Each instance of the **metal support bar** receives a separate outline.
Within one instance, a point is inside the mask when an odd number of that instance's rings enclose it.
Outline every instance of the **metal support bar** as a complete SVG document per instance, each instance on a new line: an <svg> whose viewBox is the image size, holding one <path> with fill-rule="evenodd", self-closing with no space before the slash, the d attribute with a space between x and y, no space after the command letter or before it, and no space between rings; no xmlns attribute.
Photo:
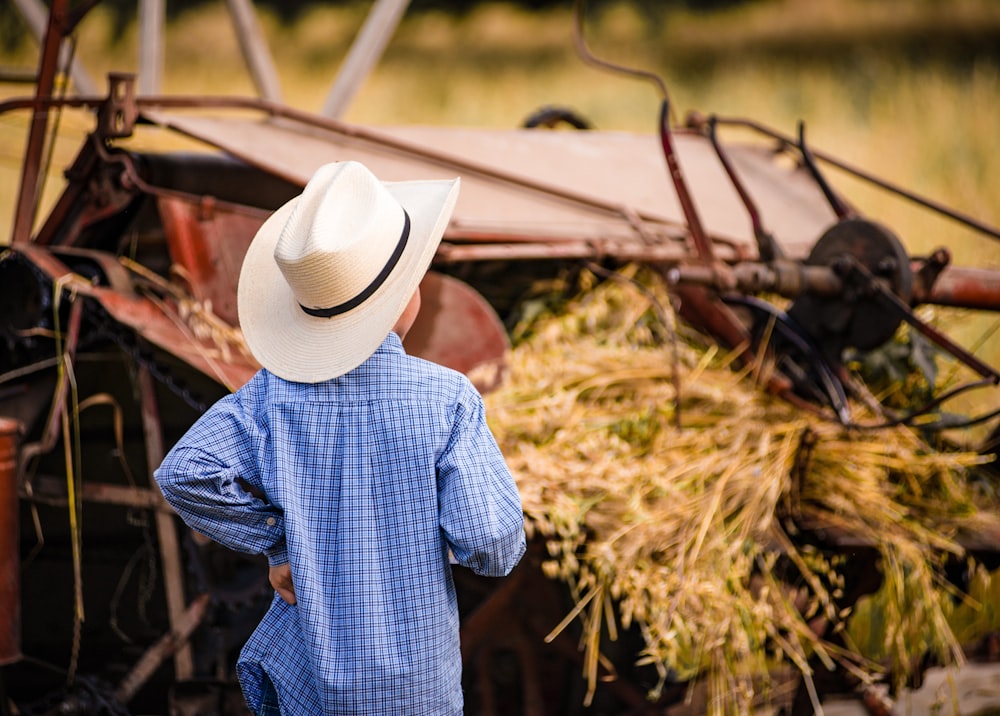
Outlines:
<svg viewBox="0 0 1000 716"><path fill-rule="evenodd" d="M770 263L742 262L730 265L717 262L713 265L701 264L680 264L665 271L665 277L669 285L686 284L708 286L725 293L734 291L744 293L773 292L788 298L793 298L805 294L828 296L838 296L844 291L844 283L830 267L809 265L787 260L779 260Z"/></svg>
<svg viewBox="0 0 1000 716"><path fill-rule="evenodd" d="M25 242L29 240L34 221L39 191L42 158L49 117L48 111L36 105L31 119L22 168L21 179L14 216L11 243ZM36 99L50 96L53 89L62 37L62 27L66 16L67 0L53 0L42 49L35 95Z"/></svg>
<svg viewBox="0 0 1000 716"><path fill-rule="evenodd" d="M21 658L21 618L19 541L18 473L18 435L21 426L17 421L7 418L0 418L0 516L0 581L0 659L0 665L12 663Z"/></svg>
<svg viewBox="0 0 1000 716"><path fill-rule="evenodd" d="M163 30L165 14L165 0L140 0L138 13L139 17L139 93L145 95L153 95L160 93L163 71Z"/></svg>
<svg viewBox="0 0 1000 716"><path fill-rule="evenodd" d="M321 114L331 118L338 118L342 116L364 80L382 55L384 49L399 23L409 3L409 0L376 0L350 51L324 104Z"/></svg>
<svg viewBox="0 0 1000 716"><path fill-rule="evenodd" d="M40 44L44 41L47 18L49 11L40 0L12 0L28 26L31 33ZM76 93L84 95L92 95L98 92L97 85L83 68L80 62L74 58L71 62L69 74ZM59 58L59 65L64 67L68 59L68 48L61 48ZM36 81L35 75L31 81Z"/></svg>
<svg viewBox="0 0 1000 716"><path fill-rule="evenodd" d="M123 704L127 704L148 680L168 655L178 653L182 650L190 651L189 638L204 618L211 601L210 594L204 593L195 598L189 607L183 610L169 632L165 634L145 652L129 673L123 678L115 692L116 698Z"/></svg>
<svg viewBox="0 0 1000 716"><path fill-rule="evenodd" d="M720 162L749 214L761 261L770 261L784 257L783 252L772 234L765 228L758 208L732 164L718 139L716 128L716 119L713 115L708 121L708 130L709 138Z"/></svg>
<svg viewBox="0 0 1000 716"><path fill-rule="evenodd" d="M679 164L673 144L672 135L669 124L669 105L665 100L661 105L659 131L661 143L669 174L688 226L689 231L699 258L710 263L715 261L714 248L703 227L698 213Z"/></svg>
<svg viewBox="0 0 1000 716"><path fill-rule="evenodd" d="M799 122L799 140L797 145L805 165L820 188L837 217L841 220L854 217L855 213L837 194L819 169L811 150L806 143L804 122Z"/></svg>
<svg viewBox="0 0 1000 716"><path fill-rule="evenodd" d="M883 179L840 160L831 155L814 149L810 149L811 156L868 183L872 184L967 226L994 239L1000 239L1000 227L987 224L963 213ZM798 142L791 137L754 121L745 119L716 117L715 121L719 124L746 128L776 140L785 146L798 147Z"/></svg>
<svg viewBox="0 0 1000 716"><path fill-rule="evenodd" d="M90 481L86 481L81 485L79 496L82 501L115 506L161 511L167 514L174 514L173 510L164 501L159 491L153 488L145 488ZM21 490L21 498L31 502L55 505L65 505L67 501L65 479L51 476L34 476L30 494L25 490Z"/></svg>
<svg viewBox="0 0 1000 716"><path fill-rule="evenodd" d="M279 77L262 30L255 14L251 0L227 0L227 5L244 59L259 96L268 101L281 102L281 93Z"/></svg>
<svg viewBox="0 0 1000 716"><path fill-rule="evenodd" d="M894 311L898 313L900 318L922 334L982 377L988 379L995 384L1000 384L1000 372L979 359L936 329L915 316L909 306L904 303L892 292L877 282L873 281L878 297ZM856 267L859 271L864 267Z"/></svg>
<svg viewBox="0 0 1000 716"><path fill-rule="evenodd" d="M185 616L184 575L174 516L163 510L157 510L155 518L163 570L165 592L171 632L180 633ZM155 384L147 368L138 366L138 376L142 405L142 416L150 483L155 487L153 473L165 456L155 394ZM175 679L180 682L193 677L193 657L190 645L186 642L177 646L174 656ZM160 493L160 499L165 503Z"/></svg>

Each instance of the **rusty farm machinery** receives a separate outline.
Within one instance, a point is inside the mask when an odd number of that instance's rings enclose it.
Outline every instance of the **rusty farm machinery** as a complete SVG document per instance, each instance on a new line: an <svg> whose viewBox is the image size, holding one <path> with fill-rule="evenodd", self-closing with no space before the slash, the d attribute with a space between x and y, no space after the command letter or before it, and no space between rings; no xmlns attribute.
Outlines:
<svg viewBox="0 0 1000 716"><path fill-rule="evenodd" d="M825 175L830 165L955 220L996 241L1000 231L872 176L809 146L802 130L790 136L747 120L694 114L673 123L665 90L661 114L648 134L597 131L491 130L450 127L364 127L260 98L160 96L138 92L134 75L110 75L106 93L56 94L63 42L93 4L53 1L32 96L0 102L1 114L27 113L28 135L12 233L0 256L0 561L0 663L4 665L0 714L241 713L231 661L271 595L260 560L234 554L182 529L148 477L169 447L211 402L246 381L258 367L240 343L234 292L241 258L265 216L299 191L316 167L330 160L357 158L385 180L462 176L463 193L424 287L424 311L407 344L409 351L469 373L486 393L503 381L509 322L534 283L581 267L610 272L630 263L648 266L672 287L682 319L749 361L766 348L775 358L766 388L802 409L851 426L849 402L865 391L844 366L844 353L877 350L905 324L975 376L951 392L996 388L1000 372L919 316L921 304L1000 310L1000 271L953 265L947 247L915 257L889 228L859 212ZM477 699L482 713L574 713L580 702L579 657L573 644L503 640L503 616L528 594L543 633L564 617L568 607L555 584L529 563L522 574L498 587L459 579L470 607L462 630L471 690L487 691L491 678L475 668L492 645L536 671L520 676L521 692ZM88 113L94 124L65 173L65 187L44 218L36 216L45 142L56 110ZM605 713L669 712L624 678L606 686ZM131 149L127 140L147 125L195 140L208 149L197 153ZM884 422L936 428L929 416L951 395L937 395L922 409L883 412ZM969 550L996 557L1000 534L966 534ZM821 524L818 530L832 546L852 545L849 536ZM747 131L754 141L727 142L723 134L732 127ZM533 124L575 119L550 112ZM968 419L988 425L997 410Z"/></svg>

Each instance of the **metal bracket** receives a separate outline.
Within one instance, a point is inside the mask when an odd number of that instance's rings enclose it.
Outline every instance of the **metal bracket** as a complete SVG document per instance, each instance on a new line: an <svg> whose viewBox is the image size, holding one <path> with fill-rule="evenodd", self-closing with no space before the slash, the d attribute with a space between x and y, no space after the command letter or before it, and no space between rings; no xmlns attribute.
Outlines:
<svg viewBox="0 0 1000 716"><path fill-rule="evenodd" d="M97 117L98 121L97 133L102 139L125 138L132 135L135 123L138 117L138 111L135 99L135 76L131 74L119 73L112 73L108 75L109 85L109 94L103 106L99 109Z"/></svg>

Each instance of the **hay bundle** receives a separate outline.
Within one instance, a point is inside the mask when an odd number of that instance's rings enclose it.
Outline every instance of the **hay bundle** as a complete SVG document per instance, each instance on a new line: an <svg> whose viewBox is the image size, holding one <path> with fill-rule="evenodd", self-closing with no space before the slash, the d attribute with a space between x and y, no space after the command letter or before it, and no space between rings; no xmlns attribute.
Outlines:
<svg viewBox="0 0 1000 716"><path fill-rule="evenodd" d="M836 560L797 542L780 516L809 511L815 518L831 521L879 550L884 581L900 619L886 632L885 650L898 674L913 666L915 638L921 651L947 663L963 658L947 618L948 590L940 576L941 556L963 552L955 539L960 520L993 519L979 509L966 472L981 459L975 454L934 452L907 428L852 433L835 423L796 409L760 389L750 372L737 372L717 349L669 339L661 307L670 305L663 287L654 277L641 275L642 290L625 281L608 281L582 293L564 312L532 323L528 337L512 351L510 377L502 388L486 397L491 423L520 486L529 534L545 540L550 558L543 569L570 586L577 605L554 633L578 617L582 621L589 702L597 682L601 638L615 638L619 626L637 626L646 645L636 659L660 671L660 689L668 679L706 678L713 712L744 711L761 696L760 675L790 662L811 685L808 659L815 654L830 666L837 662L869 682L880 668L856 648L830 645L812 628L819 619L841 630L846 616L835 604L843 583ZM906 602L914 590L923 596L918 607ZM618 275L635 279L636 269Z"/></svg>

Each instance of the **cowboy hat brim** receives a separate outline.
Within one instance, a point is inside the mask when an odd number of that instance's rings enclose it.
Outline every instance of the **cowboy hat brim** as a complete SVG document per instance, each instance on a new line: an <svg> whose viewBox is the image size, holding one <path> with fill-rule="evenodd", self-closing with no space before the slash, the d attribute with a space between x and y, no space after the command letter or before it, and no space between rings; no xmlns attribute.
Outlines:
<svg viewBox="0 0 1000 716"><path fill-rule="evenodd" d="M312 316L303 311L274 258L275 246L299 199L294 198L275 211L262 225L248 248L241 271L237 293L240 327L249 350L262 367L286 380L310 383L325 381L347 373L371 356L395 325L430 265L454 209L460 183L457 179L382 183L410 216L410 235L402 254L386 280L367 300L349 311L329 318Z"/></svg>

